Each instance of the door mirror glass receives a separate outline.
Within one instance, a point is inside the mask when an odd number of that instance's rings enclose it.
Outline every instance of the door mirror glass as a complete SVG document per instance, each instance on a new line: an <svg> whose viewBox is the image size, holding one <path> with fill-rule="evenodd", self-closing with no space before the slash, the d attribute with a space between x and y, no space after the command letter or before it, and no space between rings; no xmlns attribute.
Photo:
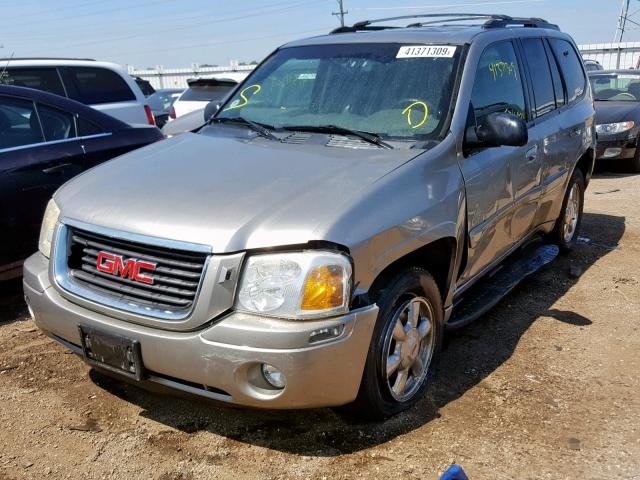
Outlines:
<svg viewBox="0 0 640 480"><path fill-rule="evenodd" d="M217 99L213 101L209 102L206 106L204 110L204 120L205 122L209 121L211 117L215 115L218 111L220 107L220 103Z"/></svg>
<svg viewBox="0 0 640 480"><path fill-rule="evenodd" d="M506 146L522 146L527 144L528 140L528 132L526 124L522 119L515 115L502 112L495 112L487 115L482 118L475 127L468 127L466 135L466 143L469 148L476 148Z"/></svg>

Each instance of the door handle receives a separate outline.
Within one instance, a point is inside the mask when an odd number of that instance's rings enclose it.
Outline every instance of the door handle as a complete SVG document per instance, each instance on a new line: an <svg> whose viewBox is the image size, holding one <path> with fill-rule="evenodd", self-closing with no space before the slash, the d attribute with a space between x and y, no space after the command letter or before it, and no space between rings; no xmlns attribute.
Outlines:
<svg viewBox="0 0 640 480"><path fill-rule="evenodd" d="M528 150L526 153L525 158L526 158L526 162L529 163L533 162L537 160L538 146L537 148L537 145Z"/></svg>
<svg viewBox="0 0 640 480"><path fill-rule="evenodd" d="M46 168L42 169L42 172L46 174L55 174L59 173L65 169L67 167L71 166L71 164L69 163L66 163L62 164L58 164L51 167Z"/></svg>

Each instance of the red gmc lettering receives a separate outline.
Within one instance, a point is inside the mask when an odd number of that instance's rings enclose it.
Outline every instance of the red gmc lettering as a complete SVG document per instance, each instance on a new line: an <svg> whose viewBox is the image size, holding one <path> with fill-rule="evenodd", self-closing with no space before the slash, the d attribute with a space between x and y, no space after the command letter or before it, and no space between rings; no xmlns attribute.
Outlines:
<svg viewBox="0 0 640 480"><path fill-rule="evenodd" d="M113 254L106 252L99 252L97 257L96 266L97 270L106 273L148 284L153 284L155 279L143 273L143 270L153 271L157 267L153 263L131 259L125 261L122 256Z"/></svg>

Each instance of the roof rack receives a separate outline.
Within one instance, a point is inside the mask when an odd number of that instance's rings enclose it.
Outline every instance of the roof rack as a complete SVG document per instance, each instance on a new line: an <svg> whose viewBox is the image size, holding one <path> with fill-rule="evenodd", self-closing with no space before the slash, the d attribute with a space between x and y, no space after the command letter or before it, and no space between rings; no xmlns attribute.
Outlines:
<svg viewBox="0 0 640 480"><path fill-rule="evenodd" d="M77 58L55 57L9 57L7 58L0 58L0 62L5 61L12 61L35 60L52 60L69 61L73 60L82 61L96 61L95 59L89 58Z"/></svg>
<svg viewBox="0 0 640 480"><path fill-rule="evenodd" d="M529 18L511 17L506 15L494 14L454 13L440 13L436 14L421 14L400 16L369 20L362 21L355 23L351 26L339 27L330 32L332 34L345 33L361 31L368 31L403 28L397 26L373 25L375 24L384 23L392 21L423 18L434 19L438 19L425 22L417 22L409 24L405 28L411 28L441 24L445 21L456 22L460 21L481 20L485 20L481 27L488 29L493 28L505 28L511 26L518 26L528 28L547 28L556 30L560 30L558 26L540 18Z"/></svg>

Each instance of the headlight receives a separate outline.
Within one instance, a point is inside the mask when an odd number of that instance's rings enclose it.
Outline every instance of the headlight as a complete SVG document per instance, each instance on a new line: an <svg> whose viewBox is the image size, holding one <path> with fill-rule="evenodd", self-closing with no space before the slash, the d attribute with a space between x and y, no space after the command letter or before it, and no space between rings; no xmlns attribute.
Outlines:
<svg viewBox="0 0 640 480"><path fill-rule="evenodd" d="M635 125L635 121L627 121L625 122L613 123L596 125L596 132L600 134L614 134L621 133L628 130L632 129Z"/></svg>
<svg viewBox="0 0 640 480"><path fill-rule="evenodd" d="M317 318L347 311L349 303L352 270L350 261L345 255L328 252L305 251L298 253L268 254L249 256L245 264L238 289L236 310L284 318L295 319Z"/></svg>
<svg viewBox="0 0 640 480"><path fill-rule="evenodd" d="M38 246L39 250L45 257L49 258L51 251L51 244L55 227L57 223L60 213L61 212L52 198L47 205L43 219L40 233Z"/></svg>

